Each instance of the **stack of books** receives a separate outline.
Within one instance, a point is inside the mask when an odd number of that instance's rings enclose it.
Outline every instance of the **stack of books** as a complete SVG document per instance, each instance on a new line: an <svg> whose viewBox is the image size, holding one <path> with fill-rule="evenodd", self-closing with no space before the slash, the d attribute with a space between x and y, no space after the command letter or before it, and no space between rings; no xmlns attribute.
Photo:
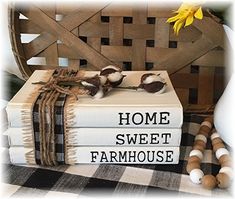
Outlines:
<svg viewBox="0 0 235 199"><path fill-rule="evenodd" d="M86 95L79 96L79 100L71 102L74 114L73 121L68 124L67 133L73 135L73 141L65 146L74 150L76 159L75 163L104 164L177 164L179 160L181 133L181 128L183 121L183 111L182 106L177 96L166 71L150 71L159 75L165 80L167 86L165 92L161 94L148 93L144 90L140 91L117 88L113 89L104 97L100 99L95 99ZM31 83L42 81L48 81L54 71L35 71L29 79L21 89L8 104L7 109L9 124L9 128L6 133L8 135L10 148L9 149L10 159L13 164L27 164L25 154L33 151L33 146L25 145L23 136L24 132L24 119L22 115L22 111L32 111L33 104L35 100L31 96L30 101L28 97L33 94L40 86ZM121 85L123 87L139 85L141 76L147 71L124 71L123 74L126 75ZM89 75L99 74L94 71L92 72L85 72Z"/></svg>

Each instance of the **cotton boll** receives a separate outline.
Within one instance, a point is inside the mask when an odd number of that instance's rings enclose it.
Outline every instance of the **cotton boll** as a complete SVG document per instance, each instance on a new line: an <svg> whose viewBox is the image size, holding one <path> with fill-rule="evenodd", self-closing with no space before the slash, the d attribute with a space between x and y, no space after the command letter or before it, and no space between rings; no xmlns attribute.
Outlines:
<svg viewBox="0 0 235 199"><path fill-rule="evenodd" d="M102 71L106 70L107 69L112 69L116 71L120 71L120 68L117 67L112 65L109 65L107 66L103 68L102 67Z"/></svg>
<svg viewBox="0 0 235 199"><path fill-rule="evenodd" d="M93 97L96 99L99 99L103 97L104 95L103 89L102 86L100 86L97 92Z"/></svg>
<svg viewBox="0 0 235 199"><path fill-rule="evenodd" d="M105 84L109 84L113 87L115 87L121 84L122 81L125 76L125 75L122 74L120 68L111 65L106 67L101 70L100 75L101 77L105 77L109 80L105 82L107 83Z"/></svg>
<svg viewBox="0 0 235 199"><path fill-rule="evenodd" d="M164 80L161 76L160 78L160 75L158 75L152 74L154 75L150 75L146 77L143 81L144 84L147 84L158 81L163 82L164 82Z"/></svg>
<svg viewBox="0 0 235 199"><path fill-rule="evenodd" d="M81 83L88 92L89 90L89 95L95 98L95 99L99 99L103 97L107 92L111 90L112 87L108 84L106 84L107 78L106 76L102 76L95 75L94 77L88 78L87 79L82 81Z"/></svg>
<svg viewBox="0 0 235 199"><path fill-rule="evenodd" d="M94 85L86 81L81 81L81 84L86 87L94 87Z"/></svg>
<svg viewBox="0 0 235 199"><path fill-rule="evenodd" d="M98 93L101 86L101 84L100 77L97 75L95 76L82 81L81 83L84 87L85 89L89 91L89 93L91 96L95 96Z"/></svg>
<svg viewBox="0 0 235 199"><path fill-rule="evenodd" d="M123 79L125 76L123 75L119 72L114 72L116 73L110 73L112 74L108 75L108 79L111 86L112 84L112 87L116 87L121 84Z"/></svg>
<svg viewBox="0 0 235 199"><path fill-rule="evenodd" d="M119 72L113 72L115 73L110 73L107 77L109 81L114 82L116 82L123 78L123 75Z"/></svg>
<svg viewBox="0 0 235 199"><path fill-rule="evenodd" d="M164 79L158 75L157 75L153 73L147 73L143 75L142 74L141 80L141 84L140 82L139 88L141 88L150 93L160 94L165 92L166 88L166 84Z"/></svg>
<svg viewBox="0 0 235 199"><path fill-rule="evenodd" d="M92 96L96 99L99 99L105 96L105 94L111 90L112 88L109 86L101 86L103 85L99 86L99 89L98 89L96 94Z"/></svg>
<svg viewBox="0 0 235 199"><path fill-rule="evenodd" d="M100 77L97 75L94 76L89 78L87 78L87 79L82 81L81 84L86 87L99 87L100 83L101 85Z"/></svg>
<svg viewBox="0 0 235 199"><path fill-rule="evenodd" d="M101 85L105 85L107 81L107 77L105 76L99 76L100 78Z"/></svg>
<svg viewBox="0 0 235 199"><path fill-rule="evenodd" d="M100 70L100 75L105 76L107 76L112 73L119 72L121 73L121 70L118 68L114 66L110 66L112 65L102 68L101 72Z"/></svg>
<svg viewBox="0 0 235 199"><path fill-rule="evenodd" d="M155 94L161 94L165 92L166 88L166 84L164 84L162 88L163 89L158 90L160 91L155 92Z"/></svg>

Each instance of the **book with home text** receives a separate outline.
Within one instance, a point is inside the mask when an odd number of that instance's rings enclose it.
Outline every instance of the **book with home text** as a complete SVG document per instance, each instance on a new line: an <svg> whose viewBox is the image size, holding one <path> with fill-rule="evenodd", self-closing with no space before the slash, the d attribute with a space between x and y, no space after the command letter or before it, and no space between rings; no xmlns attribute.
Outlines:
<svg viewBox="0 0 235 199"><path fill-rule="evenodd" d="M68 111L73 112L74 116L69 123L69 127L103 127L128 128L132 127L151 128L181 128L183 121L183 108L177 96L166 71L150 71L160 75L164 78L167 86L165 93L159 94L149 93L145 91L127 90L116 88L112 90L104 97L100 99L93 99L92 97L85 95L79 96L79 100L76 101L72 100L67 102ZM53 73L54 72L49 70L45 71L38 71L40 70L34 72L30 78L20 90L12 99L8 104L7 108L8 120L11 127L23 127L23 120L22 111L32 112L32 106L37 97L37 93L36 91L40 89L40 85L36 85L31 83L42 81L47 82ZM147 71L124 71L123 74L126 75L121 85L122 87L129 86L139 86L141 76ZM86 76L93 76L99 72L86 72ZM72 110L68 110L70 106Z"/></svg>

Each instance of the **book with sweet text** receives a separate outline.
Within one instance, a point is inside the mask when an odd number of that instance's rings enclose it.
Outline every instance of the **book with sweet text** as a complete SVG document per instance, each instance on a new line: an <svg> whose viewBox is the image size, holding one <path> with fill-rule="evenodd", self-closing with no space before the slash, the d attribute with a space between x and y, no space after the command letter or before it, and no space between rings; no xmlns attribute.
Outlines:
<svg viewBox="0 0 235 199"><path fill-rule="evenodd" d="M77 146L153 146L157 147L162 146L179 146L181 138L181 129L179 128L176 129L172 128L165 129L149 128L69 128L68 131L74 134L73 139L70 143L70 145ZM3 134L8 136L9 146L24 146L24 140L23 136L24 132L22 128L10 128Z"/></svg>

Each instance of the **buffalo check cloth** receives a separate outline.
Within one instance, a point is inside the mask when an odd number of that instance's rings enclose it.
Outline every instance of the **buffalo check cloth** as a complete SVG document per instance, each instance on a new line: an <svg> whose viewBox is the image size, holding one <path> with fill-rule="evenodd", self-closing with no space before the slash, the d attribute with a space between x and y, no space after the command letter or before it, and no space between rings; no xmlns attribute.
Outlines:
<svg viewBox="0 0 235 199"><path fill-rule="evenodd" d="M204 120L205 116L192 114L184 114L184 123L182 129L183 130L180 149L180 159L179 164L173 165L149 165L145 164L139 165L117 165L119 164L107 165L103 164L97 165L83 165L85 164L71 166L65 165L61 165L54 167L48 167L36 165L13 165L6 161L2 165L2 192L3 198L11 197L47 198L51 198L55 197L59 198L96 197L101 196L114 197L118 196L123 197L134 197L179 196L193 197L198 196L223 197L232 197L232 188L223 190L218 188L211 191L205 189L200 185L192 184L186 171L187 160L193 144L194 138L198 131L201 122ZM205 174L211 174L216 175L220 168L212 150L211 142L208 141L201 166L201 168Z"/></svg>

